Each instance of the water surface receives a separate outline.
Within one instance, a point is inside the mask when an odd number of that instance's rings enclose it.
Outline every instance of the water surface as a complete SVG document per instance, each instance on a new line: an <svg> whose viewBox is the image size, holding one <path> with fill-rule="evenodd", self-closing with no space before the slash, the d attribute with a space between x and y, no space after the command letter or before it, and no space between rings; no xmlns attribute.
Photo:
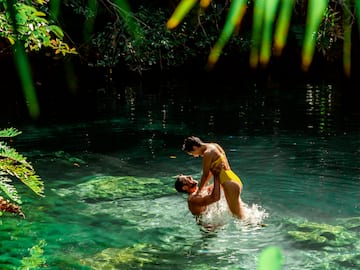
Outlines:
<svg viewBox="0 0 360 270"><path fill-rule="evenodd" d="M23 257L30 257L30 248L37 244L43 248L41 269L256 269L259 253L268 246L279 246L284 258L283 269L360 269L360 202L360 137L359 112L345 103L335 86L307 84L286 89L258 89L255 85L237 95L231 94L238 90L220 92L216 97L193 93L188 89L176 88L153 92L145 89L122 102L99 100L96 117L73 121L13 124L24 132L12 144L18 151L27 156L45 183L45 198L38 197L20 185L26 220L10 216L1 220L0 232L3 251L0 257L0 269L13 269L20 266ZM177 193L173 187L174 176L180 173L192 174L196 178L201 177L201 160L190 157L181 151L182 140L189 135L197 135L205 141L217 141L226 151L232 168L244 182L243 199L251 222L245 224L225 214L223 203L212 209L206 220L216 225L215 229L209 230L198 224L188 210L185 195ZM258 226L257 221L268 226Z"/></svg>

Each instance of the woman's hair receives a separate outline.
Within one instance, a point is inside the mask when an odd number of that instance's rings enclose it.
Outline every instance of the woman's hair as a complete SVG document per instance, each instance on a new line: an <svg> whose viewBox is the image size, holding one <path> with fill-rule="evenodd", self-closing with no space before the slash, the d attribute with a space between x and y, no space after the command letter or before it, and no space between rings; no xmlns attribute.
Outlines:
<svg viewBox="0 0 360 270"><path fill-rule="evenodd" d="M189 152L193 151L193 147L195 146L200 147L203 143L201 139L197 137L193 136L189 136L191 137L187 137L184 141L182 148L183 151Z"/></svg>

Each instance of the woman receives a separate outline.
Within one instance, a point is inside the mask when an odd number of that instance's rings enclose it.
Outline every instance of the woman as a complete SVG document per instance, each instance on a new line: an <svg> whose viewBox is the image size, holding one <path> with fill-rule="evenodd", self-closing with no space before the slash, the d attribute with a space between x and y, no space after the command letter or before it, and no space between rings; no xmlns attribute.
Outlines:
<svg viewBox="0 0 360 270"><path fill-rule="evenodd" d="M199 187L197 193L201 192L202 190L209 181L212 175L214 175L214 168L220 166L221 170L219 176L220 183L223 188L229 209L235 217L242 219L244 218L244 212L241 203L240 193L241 194L243 185L240 179L231 169L224 150L218 143L204 143L199 137L191 136L184 140L182 150L195 157L202 157L203 160L202 165L202 174Z"/></svg>

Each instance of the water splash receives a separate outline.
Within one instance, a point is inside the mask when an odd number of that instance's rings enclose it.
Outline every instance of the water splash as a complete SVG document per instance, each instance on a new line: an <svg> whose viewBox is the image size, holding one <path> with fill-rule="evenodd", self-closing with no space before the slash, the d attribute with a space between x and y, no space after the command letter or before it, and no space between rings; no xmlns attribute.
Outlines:
<svg viewBox="0 0 360 270"><path fill-rule="evenodd" d="M198 220L198 223L202 225L204 228L212 230L222 228L227 224L234 223L237 228L241 230L252 228L259 228L264 226L263 220L269 216L265 209L263 209L260 205L256 204L249 205L242 201L242 204L245 217L243 220L241 220L234 218L228 207L226 199L223 192L221 192L221 197L219 201L208 206L207 209Z"/></svg>
<svg viewBox="0 0 360 270"><path fill-rule="evenodd" d="M262 226L264 225L263 220L269 216L269 212L268 214L265 209L262 208L262 206L253 203L251 206L243 202L242 201L245 217L245 219L241 222L245 225L256 226Z"/></svg>

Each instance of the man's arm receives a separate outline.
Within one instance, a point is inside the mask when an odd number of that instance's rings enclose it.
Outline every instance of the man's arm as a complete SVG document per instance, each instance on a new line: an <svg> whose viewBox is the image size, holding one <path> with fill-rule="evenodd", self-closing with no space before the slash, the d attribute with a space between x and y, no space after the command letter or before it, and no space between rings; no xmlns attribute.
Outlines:
<svg viewBox="0 0 360 270"><path fill-rule="evenodd" d="M196 205L199 206L206 206L219 200L220 200L220 184L219 175L216 175L214 178L214 183L212 191L212 193L208 195L204 196L198 195L194 195L191 199L191 203Z"/></svg>

